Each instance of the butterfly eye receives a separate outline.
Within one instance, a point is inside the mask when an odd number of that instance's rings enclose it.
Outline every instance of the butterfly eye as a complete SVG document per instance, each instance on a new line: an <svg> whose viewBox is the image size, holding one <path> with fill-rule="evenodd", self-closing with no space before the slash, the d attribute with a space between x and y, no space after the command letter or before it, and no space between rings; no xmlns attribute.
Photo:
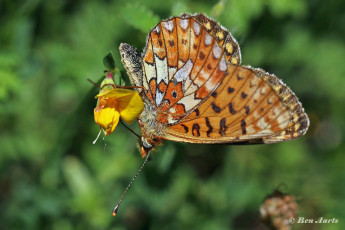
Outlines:
<svg viewBox="0 0 345 230"><path fill-rule="evenodd" d="M147 143L147 139L144 137L142 137L141 140L142 140L142 144L145 149L151 149L153 147L148 141Z"/></svg>

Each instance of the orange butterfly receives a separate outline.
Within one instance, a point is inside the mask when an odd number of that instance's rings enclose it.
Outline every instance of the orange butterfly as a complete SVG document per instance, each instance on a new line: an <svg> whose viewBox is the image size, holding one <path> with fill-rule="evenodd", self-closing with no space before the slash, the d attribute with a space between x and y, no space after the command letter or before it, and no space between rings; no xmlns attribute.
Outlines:
<svg viewBox="0 0 345 230"><path fill-rule="evenodd" d="M145 48L142 55L129 44L120 44L120 51L122 60L132 84L137 87L139 93L143 87L142 97L144 104L144 110L138 118L142 133L141 144L141 153L143 157L164 140L168 140L192 143L274 143L294 139L306 133L309 125L309 119L297 97L282 81L275 76L267 73L263 70L241 65L241 56L239 44L226 29L202 14L192 15L184 14L179 17L175 17L162 21L150 31Z"/></svg>

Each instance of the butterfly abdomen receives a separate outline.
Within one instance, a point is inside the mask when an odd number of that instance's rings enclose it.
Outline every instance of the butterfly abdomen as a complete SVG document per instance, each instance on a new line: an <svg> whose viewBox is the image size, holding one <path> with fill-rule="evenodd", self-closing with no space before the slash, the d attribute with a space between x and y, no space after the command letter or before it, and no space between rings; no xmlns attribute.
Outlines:
<svg viewBox="0 0 345 230"><path fill-rule="evenodd" d="M127 75L130 76L129 78L133 86L142 86L143 84L143 66L142 62L141 55L135 48L125 43L121 43L119 48L120 50L121 56L121 60L127 71Z"/></svg>

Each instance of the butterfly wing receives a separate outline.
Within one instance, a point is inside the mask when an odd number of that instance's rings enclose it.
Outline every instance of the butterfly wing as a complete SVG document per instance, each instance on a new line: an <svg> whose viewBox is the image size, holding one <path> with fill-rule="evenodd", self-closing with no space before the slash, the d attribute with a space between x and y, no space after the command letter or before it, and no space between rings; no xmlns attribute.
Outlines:
<svg viewBox="0 0 345 230"><path fill-rule="evenodd" d="M261 70L228 64L228 72L230 73L213 93L192 113L177 123L167 127L165 138L171 140L184 142L201 143L230 143L234 142L259 143L272 143L294 139L305 133L309 125L309 120L297 98L291 90L286 86L276 77L268 74Z"/></svg>
<svg viewBox="0 0 345 230"><path fill-rule="evenodd" d="M269 143L292 139L305 133L309 124L309 120L297 98L279 79L260 70L239 66L241 59L240 49L236 41L228 31L212 20L203 15L185 15L162 21L150 31L145 49L140 59L138 52L128 45L121 45L120 50L123 62L131 79L132 84L145 87L143 98L147 105L142 116L151 116L155 119L147 119L144 132L151 129L148 136L156 136L166 139L185 142L202 143L261 142Z"/></svg>

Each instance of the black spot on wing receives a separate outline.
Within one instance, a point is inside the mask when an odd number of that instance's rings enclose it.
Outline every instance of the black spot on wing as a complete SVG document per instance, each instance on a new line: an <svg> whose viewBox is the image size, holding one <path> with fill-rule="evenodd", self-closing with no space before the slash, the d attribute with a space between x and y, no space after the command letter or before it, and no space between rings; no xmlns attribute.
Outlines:
<svg viewBox="0 0 345 230"><path fill-rule="evenodd" d="M246 123L242 118L241 122L242 134L245 135L246 135Z"/></svg>
<svg viewBox="0 0 345 230"><path fill-rule="evenodd" d="M233 105L231 101L229 104L229 112L234 115L234 113L235 115L237 111L233 108Z"/></svg>
<svg viewBox="0 0 345 230"><path fill-rule="evenodd" d="M200 128L199 124L195 123L194 125L193 123L192 130L192 135L195 136L199 137L200 135Z"/></svg>
<svg viewBox="0 0 345 230"><path fill-rule="evenodd" d="M189 127L183 124L180 125L184 128L186 134L187 132L188 134L188 130L190 130L187 128Z"/></svg>
<svg viewBox="0 0 345 230"><path fill-rule="evenodd" d="M245 107L244 105L246 115L248 115L250 111L249 108L250 107L246 105Z"/></svg>
<svg viewBox="0 0 345 230"><path fill-rule="evenodd" d="M211 103L213 111L216 113L220 113L221 112L221 108L217 106L213 101L212 104Z"/></svg>
<svg viewBox="0 0 345 230"><path fill-rule="evenodd" d="M219 133L221 136L225 135L225 133L228 127L226 125L226 118L222 118L220 121L220 128Z"/></svg>
<svg viewBox="0 0 345 230"><path fill-rule="evenodd" d="M207 136L210 137L211 132L212 134L213 128L210 123L209 120L209 118L207 117L205 117L206 125L209 129L207 131Z"/></svg>
<svg viewBox="0 0 345 230"><path fill-rule="evenodd" d="M168 42L171 48L172 47L174 46L174 41L173 40L169 40Z"/></svg>
<svg viewBox="0 0 345 230"><path fill-rule="evenodd" d="M234 92L234 88L230 87L228 87L228 93L230 93Z"/></svg>

